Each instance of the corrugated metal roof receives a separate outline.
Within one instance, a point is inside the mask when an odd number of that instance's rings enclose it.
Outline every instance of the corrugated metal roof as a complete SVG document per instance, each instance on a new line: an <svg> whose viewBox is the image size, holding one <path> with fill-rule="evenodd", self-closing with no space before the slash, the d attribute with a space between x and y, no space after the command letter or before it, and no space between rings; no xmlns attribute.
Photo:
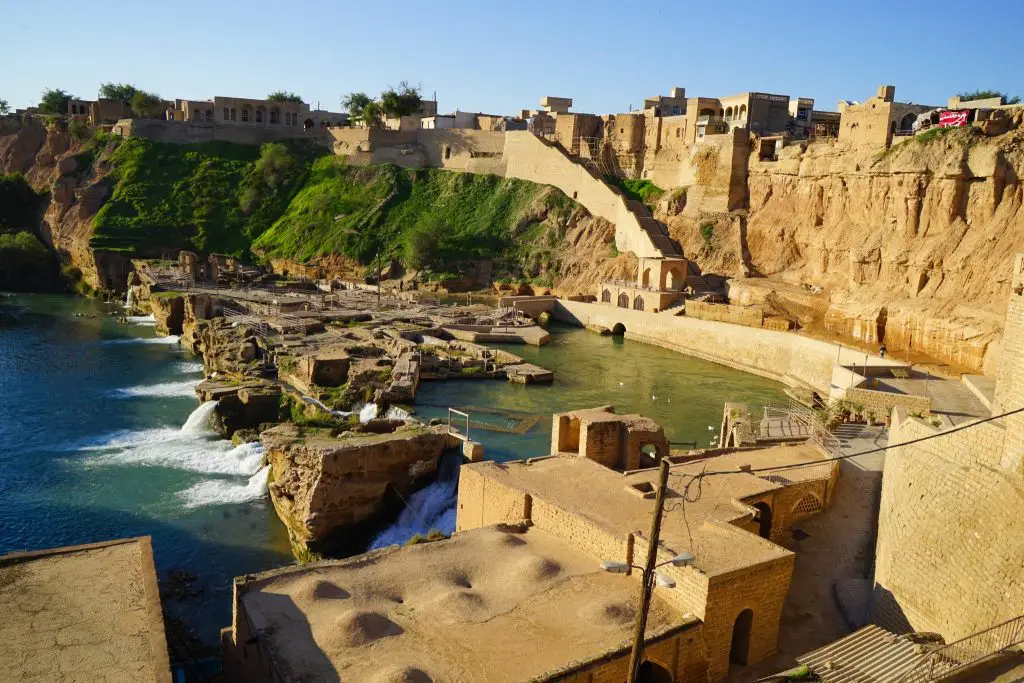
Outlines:
<svg viewBox="0 0 1024 683"><path fill-rule="evenodd" d="M927 649L877 626L869 625L832 643L797 658L798 663L805 665L825 683L888 683L897 681L925 656Z"/></svg>

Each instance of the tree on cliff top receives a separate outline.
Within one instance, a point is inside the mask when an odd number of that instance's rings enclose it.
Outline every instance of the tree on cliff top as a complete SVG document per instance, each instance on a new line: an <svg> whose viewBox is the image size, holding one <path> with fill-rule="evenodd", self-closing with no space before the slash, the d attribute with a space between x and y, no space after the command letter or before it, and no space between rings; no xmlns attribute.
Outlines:
<svg viewBox="0 0 1024 683"><path fill-rule="evenodd" d="M43 92L39 107L41 113L55 115L67 115L69 100L75 97L62 89L48 89Z"/></svg>
<svg viewBox="0 0 1024 683"><path fill-rule="evenodd" d="M141 91L131 84L121 84L109 82L101 84L98 93L98 98L103 99L118 100L126 104L130 104L134 96Z"/></svg>
<svg viewBox="0 0 1024 683"><path fill-rule="evenodd" d="M270 101L292 103L302 103L303 101L301 97L295 93L281 90L270 93L267 97L267 100Z"/></svg>
<svg viewBox="0 0 1024 683"><path fill-rule="evenodd" d="M139 90L132 96L129 104L134 114L140 117L149 118L157 116L164 109L164 103L158 95Z"/></svg>
<svg viewBox="0 0 1024 683"><path fill-rule="evenodd" d="M0 99L0 116L7 116L10 112L10 107L8 101L4 99Z"/></svg>
<svg viewBox="0 0 1024 683"><path fill-rule="evenodd" d="M418 111L422 103L422 99L419 92L419 87L410 87L407 81L402 81L397 89L391 87L381 93L380 103L382 112L389 118L397 118L403 116L408 116Z"/></svg>
<svg viewBox="0 0 1024 683"><path fill-rule="evenodd" d="M1003 98L1004 104L1018 104L1022 99L1018 96L1010 96L1000 91L990 90L976 90L957 93L957 95L963 101L967 101L992 98L997 97Z"/></svg>
<svg viewBox="0 0 1024 683"><path fill-rule="evenodd" d="M373 101L365 92L354 92L343 96L341 103L343 108L347 110L353 119L360 119L363 114L363 109Z"/></svg>

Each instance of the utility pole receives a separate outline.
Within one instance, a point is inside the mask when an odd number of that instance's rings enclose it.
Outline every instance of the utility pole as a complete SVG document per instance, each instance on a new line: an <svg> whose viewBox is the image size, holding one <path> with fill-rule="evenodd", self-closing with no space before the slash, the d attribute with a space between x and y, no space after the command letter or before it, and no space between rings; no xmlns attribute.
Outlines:
<svg viewBox="0 0 1024 683"><path fill-rule="evenodd" d="M647 557L642 577L640 600L628 673L627 683L635 683L643 656L646 625L654 581L664 500L669 471L669 461L663 456L660 462L659 479L651 527Z"/></svg>

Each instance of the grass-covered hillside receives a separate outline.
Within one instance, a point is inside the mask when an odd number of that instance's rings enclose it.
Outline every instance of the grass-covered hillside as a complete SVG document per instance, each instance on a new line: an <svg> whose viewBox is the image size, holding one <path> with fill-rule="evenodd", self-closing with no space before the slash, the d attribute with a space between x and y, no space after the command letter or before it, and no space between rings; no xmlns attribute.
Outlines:
<svg viewBox="0 0 1024 683"><path fill-rule="evenodd" d="M435 169L406 170L392 166L350 167L340 157L317 158L305 186L295 196L284 215L254 242L252 250L266 257L286 258L302 262L333 253L343 253L369 264L379 247L384 257L402 261L408 267L452 272L460 264L480 259L499 259L504 270L517 271L550 236L546 233L564 225L575 204L556 189L516 179Z"/></svg>
<svg viewBox="0 0 1024 683"><path fill-rule="evenodd" d="M305 180L312 160L327 150L296 143L273 143L258 147L221 142L180 145L155 142L139 138L128 138L119 142L109 157L112 169L109 178L114 182L112 195L94 219L93 248L150 256L183 248L245 256L252 241L282 215L295 192Z"/></svg>
<svg viewBox="0 0 1024 683"><path fill-rule="evenodd" d="M391 165L352 167L323 148L276 143L255 147L220 142L185 145L164 144L136 138L102 140L111 169L104 182L110 183L113 191L94 219L91 247L152 257L186 248L202 253L225 253L258 260L280 259L307 262L338 253L370 265L379 249L383 259L400 261L408 268L431 270L436 276L458 272L463 266L482 259L495 259L500 274L530 278L544 274L554 265L554 250L575 204L556 189L515 179L434 169L405 170ZM96 161L87 144L81 160L86 167Z"/></svg>

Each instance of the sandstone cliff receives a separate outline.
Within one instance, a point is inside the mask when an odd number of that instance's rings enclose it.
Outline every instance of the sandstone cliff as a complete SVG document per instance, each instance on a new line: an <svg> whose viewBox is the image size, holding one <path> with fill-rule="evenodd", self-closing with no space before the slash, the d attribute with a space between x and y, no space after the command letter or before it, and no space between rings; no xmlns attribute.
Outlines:
<svg viewBox="0 0 1024 683"><path fill-rule="evenodd" d="M1024 171L1024 131L1018 128L989 139L967 128L904 142L883 153L850 152L829 143L787 147L775 163L751 159L749 175L749 211L690 218L663 209L660 215L689 255L705 270L743 279L733 281L730 295L744 303L764 302L811 328L874 343L884 340L891 351L911 348L971 370L990 370L997 359L1012 254L1024 245L1021 175Z"/></svg>

